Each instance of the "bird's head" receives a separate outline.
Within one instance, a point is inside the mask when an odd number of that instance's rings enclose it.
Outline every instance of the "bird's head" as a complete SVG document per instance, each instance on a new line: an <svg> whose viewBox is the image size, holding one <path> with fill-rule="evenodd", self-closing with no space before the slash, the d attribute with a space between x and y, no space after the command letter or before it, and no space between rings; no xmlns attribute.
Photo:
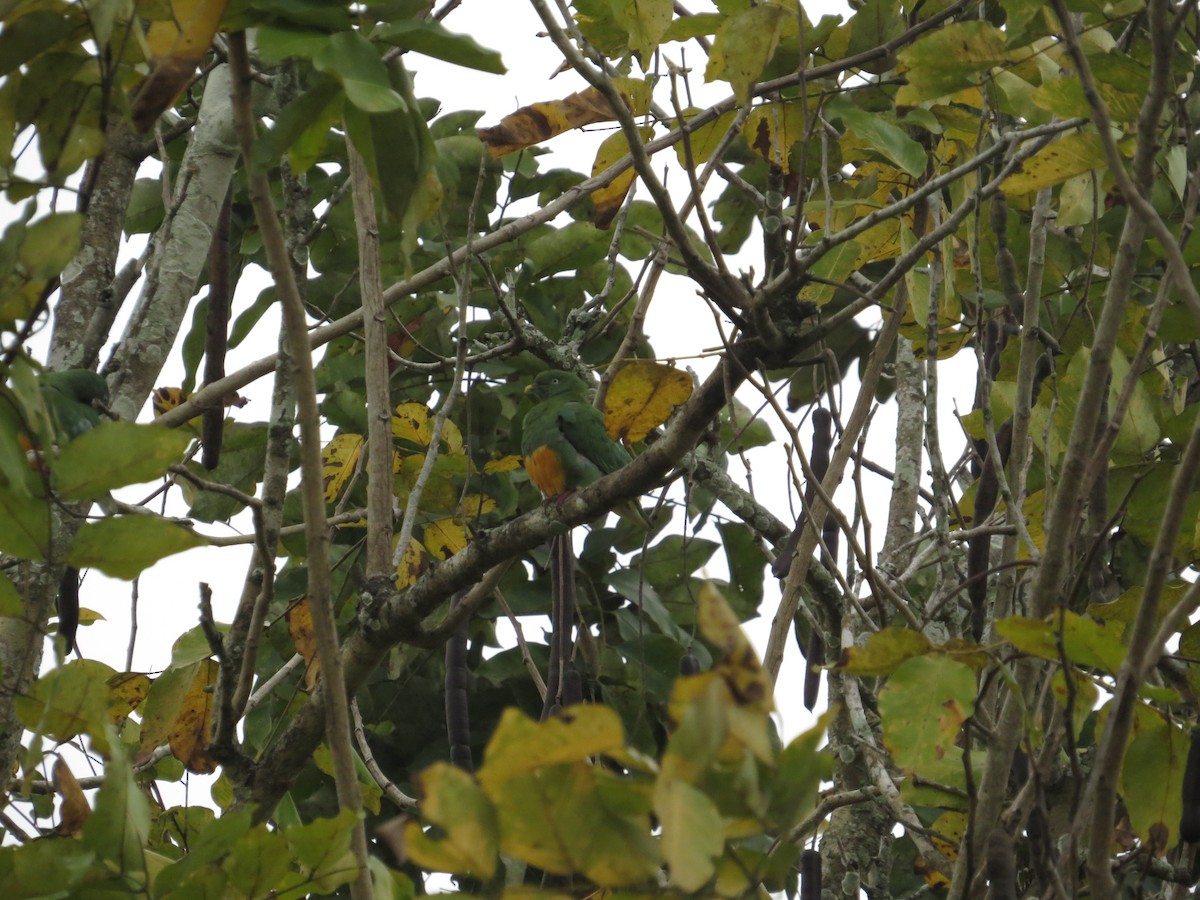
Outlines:
<svg viewBox="0 0 1200 900"><path fill-rule="evenodd" d="M588 393L588 388L582 380L573 374L558 370L549 370L539 373L525 391L536 400L541 401L552 399L571 399L586 400Z"/></svg>

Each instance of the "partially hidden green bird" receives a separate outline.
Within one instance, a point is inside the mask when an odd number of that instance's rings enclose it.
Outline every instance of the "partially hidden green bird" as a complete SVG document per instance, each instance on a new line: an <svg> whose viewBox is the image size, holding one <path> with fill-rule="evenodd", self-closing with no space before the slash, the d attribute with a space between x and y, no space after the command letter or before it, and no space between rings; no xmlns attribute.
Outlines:
<svg viewBox="0 0 1200 900"><path fill-rule="evenodd" d="M582 380L570 373L552 370L540 373L526 390L538 402L524 417L521 449L525 467L531 481L547 498L556 499L588 485L602 476L616 471L631 461L631 456L625 448L610 438L605 428L603 414L588 402L588 388Z"/></svg>
<svg viewBox="0 0 1200 900"><path fill-rule="evenodd" d="M101 417L93 402L107 403L110 396L105 379L94 371L79 369L73 369L59 372L46 372L41 379L42 395L60 444L64 444L100 424Z"/></svg>

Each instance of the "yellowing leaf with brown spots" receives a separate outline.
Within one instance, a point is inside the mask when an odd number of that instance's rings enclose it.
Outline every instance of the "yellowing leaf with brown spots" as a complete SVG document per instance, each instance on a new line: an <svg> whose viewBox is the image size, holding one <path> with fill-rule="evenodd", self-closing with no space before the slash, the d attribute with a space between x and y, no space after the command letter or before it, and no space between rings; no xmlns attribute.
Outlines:
<svg viewBox="0 0 1200 900"><path fill-rule="evenodd" d="M431 555L437 559L443 560L448 559L468 545L470 538L470 533L467 527L459 524L452 518L443 518L426 524L423 531L422 542Z"/></svg>
<svg viewBox="0 0 1200 900"><path fill-rule="evenodd" d="M296 650L306 662L305 679L306 688L310 690L315 686L319 675L319 660L317 656L317 647L311 607L307 598L303 598L288 609L286 616L289 633L293 640Z"/></svg>
<svg viewBox="0 0 1200 900"><path fill-rule="evenodd" d="M78 833L91 814L91 809L79 783L64 760L59 756L55 761L52 771L52 783L56 792L61 796L59 833L68 836Z"/></svg>
<svg viewBox="0 0 1200 900"><path fill-rule="evenodd" d="M110 721L116 725L130 714L148 695L152 680L144 673L118 673L107 680L110 700L108 710Z"/></svg>
<svg viewBox="0 0 1200 900"><path fill-rule="evenodd" d="M420 403L411 402L398 405L392 417L392 433L394 438L423 447L428 447L432 440L434 418L429 409ZM461 431L453 422L448 419L444 422L441 433L444 449L455 454L461 453L463 445Z"/></svg>
<svg viewBox="0 0 1200 900"><path fill-rule="evenodd" d="M629 168L607 185L592 192L593 207L592 222L597 228L607 229L615 217L621 206L636 175L633 169ZM605 171L629 153L629 145L623 131L617 131L605 139L598 150L592 169L593 176ZM640 137L643 142L649 141L653 134L653 127L638 128Z"/></svg>
<svg viewBox="0 0 1200 900"><path fill-rule="evenodd" d="M457 518L469 520L496 510L496 500L489 495L477 493L467 494L460 502L457 511Z"/></svg>
<svg viewBox="0 0 1200 900"><path fill-rule="evenodd" d="M1100 137L1096 133L1081 132L1068 135L1050 144L1022 163L1021 170L1003 181L1003 190L1011 195L1031 193L1060 183L1072 177L1108 165Z"/></svg>
<svg viewBox="0 0 1200 900"><path fill-rule="evenodd" d="M343 433L333 438L322 450L322 474L324 498L327 504L335 501L357 466L364 441L363 435Z"/></svg>
<svg viewBox="0 0 1200 900"><path fill-rule="evenodd" d="M397 566L395 584L398 589L402 589L415 583L424 573L428 567L429 557L423 546L414 537L405 552L401 556Z"/></svg>
<svg viewBox="0 0 1200 900"><path fill-rule="evenodd" d="M714 669L725 680L737 704L763 711L773 710L772 685L753 648L740 626L738 619L715 586L709 581L702 586L699 595L697 624L705 639L723 652L724 656Z"/></svg>
<svg viewBox="0 0 1200 900"><path fill-rule="evenodd" d="M494 158L540 143L570 130L597 123L611 121L616 118L612 108L602 93L593 86L562 99L535 103L521 108L503 118L498 125L477 130L478 137L487 145L490 154ZM621 98L635 115L645 113L649 103L649 89L645 82L633 79L616 79Z"/></svg>
<svg viewBox="0 0 1200 900"><path fill-rule="evenodd" d="M792 172L791 159L793 146L802 141L811 122L811 115L806 114L806 107L801 102L769 103L756 108L748 116L741 132L753 150L769 162L780 167L787 173Z"/></svg>
<svg viewBox="0 0 1200 900"><path fill-rule="evenodd" d="M206 749L212 738L212 707L214 696L212 689L216 681L218 670L218 663L209 657L199 663L191 685L185 695L178 715L168 735L168 742L173 755L182 762L189 771L198 774L207 774L216 770L217 762L207 755Z"/></svg>
<svg viewBox="0 0 1200 900"><path fill-rule="evenodd" d="M604 411L606 429L612 439L633 442L642 441L649 432L666 421L674 407L683 403L691 396L693 385L689 373L672 367L648 361L631 361L621 368L613 380L605 396Z"/></svg>
<svg viewBox="0 0 1200 900"><path fill-rule="evenodd" d="M211 45L229 0L170 0L170 18L152 22L147 30L146 41L149 51L150 72L136 91L132 111L133 122L138 131L148 130L190 81Z"/></svg>
<svg viewBox="0 0 1200 900"><path fill-rule="evenodd" d="M182 404L191 395L185 394L180 387L157 387L152 393L152 403L153 415L157 417Z"/></svg>

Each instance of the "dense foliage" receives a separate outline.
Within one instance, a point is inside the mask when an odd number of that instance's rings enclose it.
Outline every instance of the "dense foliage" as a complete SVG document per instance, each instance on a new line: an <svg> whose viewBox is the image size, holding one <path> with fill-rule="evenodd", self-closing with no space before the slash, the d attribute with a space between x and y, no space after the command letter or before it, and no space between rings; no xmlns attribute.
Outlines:
<svg viewBox="0 0 1200 900"><path fill-rule="evenodd" d="M1200 553L1200 314L1195 76L1200 20L1194 1L864 0L844 15L818 15L783 0L719 0L691 13L669 0L530 2L577 88L557 88L496 123L440 103L437 86L410 75L424 57L495 75L521 46L496 48L471 25L472 2L274 0L14 0L0 28L0 184L13 213L0 245L0 771L10 772L0 863L2 896L411 896L439 871L473 894L517 892L839 896L1186 896L1200 832L1200 631L1194 561ZM253 548L240 597L202 598L161 672L123 671L71 652L93 613L79 575L90 568L124 581L201 545ZM721 346L694 348L702 378L655 356L647 309L719 322ZM815 728L783 745L769 713L784 651L807 657L804 691L774 703L813 708L823 678L830 706ZM541 410L525 389L547 368L596 382L607 438L590 410ZM939 431L945 359L976 360L975 408L959 410L967 453L948 458L963 436ZM546 165L556 137L597 124L592 172ZM271 310L283 319L272 353L230 372L224 362ZM167 807L156 787L213 772L212 802ZM895 457L872 461L862 449L870 420L896 417ZM792 470L743 470L749 450L784 441ZM886 522L871 522L862 484L869 473L890 485ZM271 379L270 415L253 422L238 391ZM759 613L773 622L762 663L738 626ZM535 481L569 488L546 501L521 465L525 422L551 435L524 442ZM251 300L236 289L266 271L269 285ZM521 617L549 615L550 634L520 628ZM182 385L161 380L168 361L186 372ZM777 518L789 491L801 515Z"/></svg>

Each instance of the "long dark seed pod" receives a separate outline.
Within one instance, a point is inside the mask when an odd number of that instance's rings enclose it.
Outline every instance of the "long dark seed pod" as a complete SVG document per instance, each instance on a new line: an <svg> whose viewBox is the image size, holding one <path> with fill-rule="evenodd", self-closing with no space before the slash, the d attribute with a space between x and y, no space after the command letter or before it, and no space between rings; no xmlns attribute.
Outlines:
<svg viewBox="0 0 1200 900"><path fill-rule="evenodd" d="M79 653L76 638L80 615L80 601L79 597L80 575L78 568L68 566L64 571L60 584L56 603L58 619L58 632L65 640L65 653Z"/></svg>
<svg viewBox="0 0 1200 900"><path fill-rule="evenodd" d="M473 770L473 761L470 743L470 728L468 695L469 673L467 664L469 623L465 618L445 646L445 710L451 763L469 772ZM451 611L460 603L466 591L459 591L451 599Z"/></svg>
<svg viewBox="0 0 1200 900"><path fill-rule="evenodd" d="M805 654L805 674L803 686L803 702L806 709L812 711L816 704L821 683L821 667L825 662L825 646L820 630L814 627L810 632L807 650Z"/></svg>
<svg viewBox="0 0 1200 900"><path fill-rule="evenodd" d="M1184 773L1182 789L1182 814L1180 822L1180 836L1182 840L1192 843L1200 842L1200 728L1191 732L1189 750Z"/></svg>
<svg viewBox="0 0 1200 900"><path fill-rule="evenodd" d="M810 458L810 465L816 481L823 481L829 465L832 446L832 417L828 410L819 408L813 411L813 424L814 430ZM779 579L786 578L799 542L805 528L806 516L803 509L798 516L794 529L782 546L772 566L772 574ZM808 507L815 496L815 485L807 485L805 491L804 508Z"/></svg>
<svg viewBox="0 0 1200 900"><path fill-rule="evenodd" d="M1015 862L1012 839L1002 828L995 827L989 835L986 848L986 866L987 876L991 886L991 897L995 900L1016 900Z"/></svg>
<svg viewBox="0 0 1200 900"><path fill-rule="evenodd" d="M810 849L805 849L802 854L800 866L800 900L821 900L822 890L822 860L820 852Z"/></svg>
<svg viewBox="0 0 1200 900"><path fill-rule="evenodd" d="M562 702L565 707L576 705L584 702L583 689L583 676L571 663L567 663L564 671L562 685Z"/></svg>
<svg viewBox="0 0 1200 900"><path fill-rule="evenodd" d="M228 327L231 304L230 236L231 194L227 194L218 217L209 253L209 290L207 314L204 382L211 385L225 376L225 361L228 339ZM225 410L221 403L202 412L202 465L211 472L219 463L223 437Z"/></svg>

